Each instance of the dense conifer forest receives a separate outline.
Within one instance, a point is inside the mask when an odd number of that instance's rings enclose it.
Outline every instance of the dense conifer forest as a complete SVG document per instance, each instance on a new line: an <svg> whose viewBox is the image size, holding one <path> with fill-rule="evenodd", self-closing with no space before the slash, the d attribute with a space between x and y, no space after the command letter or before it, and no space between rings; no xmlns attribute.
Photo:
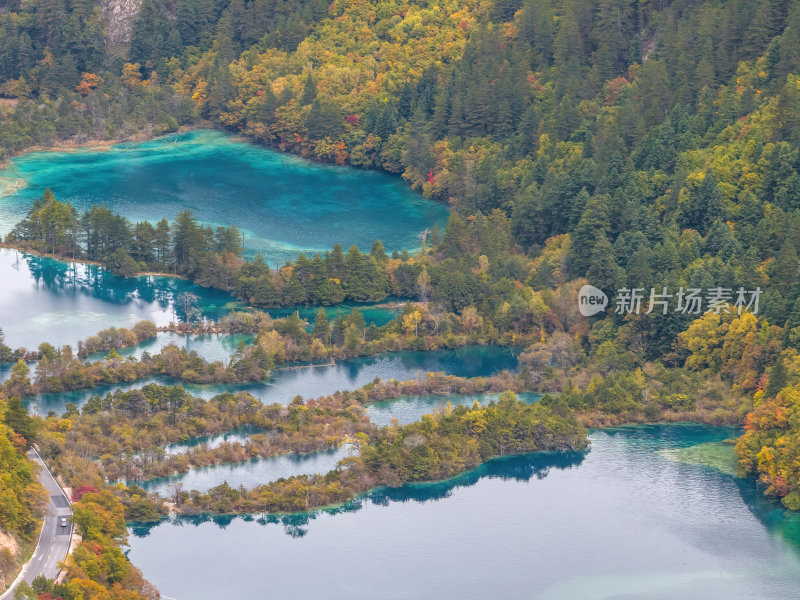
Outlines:
<svg viewBox="0 0 800 600"><path fill-rule="evenodd" d="M743 423L746 431L737 444L740 471L758 479L765 493L800 511L800 149L800 1L786 0L339 0L141 0L133 13L111 20L106 3L92 0L1 0L0 5L0 159L39 147L146 138L196 126L214 126L299 156L398 174L423 194L452 208L446 231L432 233L419 253L388 256L378 241L371 249L341 248L271 270L261 258L243 260L236 227L210 229L184 212L172 223L132 223L99 206L80 216L68 202L46 193L5 242L61 256L97 261L126 276L151 270L175 273L232 293L260 307L381 300L390 295L421 302L385 331L427 347L437 335L473 336L480 342L534 341L521 356L520 388L550 391L541 410L562 420L574 409L593 424L689 415L708 422ZM669 310L613 311L587 319L578 314L577 291L587 281L607 293L635 288L663 290L728 289L730 304L693 311ZM36 507L9 505L7 489L32 485L21 454L26 443L18 405L4 400L10 445L0 453L18 476L0 480L0 525L28 536ZM80 501L112 516L83 543L112 547L124 534L120 501L99 484ZM414 428L375 437L359 466L366 479L380 456L393 453ZM97 585L141 585L131 570L117 577L107 572L117 555L111 550ZM740 311L731 302L737 290L760 290L758 310ZM354 348L378 338L353 324L350 337L326 342ZM86 553L77 553L75 579L92 579ZM480 415L462 411L434 423L436 428ZM285 509L281 489L259 491ZM214 511L213 499L197 497L197 507ZM337 488L318 502L349 497ZM298 333L308 347L319 334ZM229 505L248 506L247 495ZM406 472L391 481L415 480Z"/></svg>

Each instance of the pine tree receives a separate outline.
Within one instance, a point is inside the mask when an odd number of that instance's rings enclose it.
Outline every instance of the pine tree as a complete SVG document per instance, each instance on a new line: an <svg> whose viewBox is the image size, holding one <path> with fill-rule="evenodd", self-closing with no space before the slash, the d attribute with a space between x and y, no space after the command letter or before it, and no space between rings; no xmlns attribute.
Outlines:
<svg viewBox="0 0 800 600"><path fill-rule="evenodd" d="M312 334L315 338L327 343L330 337L330 325L328 317L324 309L320 308L315 317Z"/></svg>
<svg viewBox="0 0 800 600"><path fill-rule="evenodd" d="M375 240L371 248L370 254L375 261L379 264L384 265L388 260L385 250L384 246L380 240Z"/></svg>
<svg viewBox="0 0 800 600"><path fill-rule="evenodd" d="M591 284L609 293L613 293L614 290L618 289L625 280L625 274L621 267L615 261L611 245L608 239L605 235L601 235L596 240L594 246L586 271L586 276Z"/></svg>
<svg viewBox="0 0 800 600"><path fill-rule="evenodd" d="M605 238L609 228L609 221L605 206L600 197L590 197L588 193L584 187L573 202L579 206L584 206L580 219L571 235L572 239L573 259L573 272L576 277L584 276L592 263L597 245L601 238Z"/></svg>
<svg viewBox="0 0 800 600"><path fill-rule="evenodd" d="M788 382L788 374L783 357L778 356L774 365L769 369L768 376L768 383L764 390L764 395L767 397L775 397Z"/></svg>
<svg viewBox="0 0 800 600"><path fill-rule="evenodd" d="M7 400L4 421L14 431L25 438L26 446L29 447L35 442L35 423L33 419L29 417L27 410L19 398L13 397Z"/></svg>
<svg viewBox="0 0 800 600"><path fill-rule="evenodd" d="M687 203L680 208L679 221L683 227L696 229L701 235L705 235L716 221L724 217L724 210L722 193L712 172L708 171L698 189L692 192Z"/></svg>
<svg viewBox="0 0 800 600"><path fill-rule="evenodd" d="M308 105L313 103L317 96L317 89L316 84L310 72L308 72L305 79L303 90L300 97L300 105Z"/></svg>
<svg viewBox="0 0 800 600"><path fill-rule="evenodd" d="M166 264L171 253L171 245L170 226L166 219L162 219L157 223L153 238L153 243L156 257L156 261L162 264Z"/></svg>

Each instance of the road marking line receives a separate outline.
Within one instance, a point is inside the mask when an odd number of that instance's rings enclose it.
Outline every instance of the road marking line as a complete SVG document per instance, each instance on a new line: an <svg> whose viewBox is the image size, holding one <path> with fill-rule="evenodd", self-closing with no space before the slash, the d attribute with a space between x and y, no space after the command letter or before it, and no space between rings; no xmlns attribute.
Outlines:
<svg viewBox="0 0 800 600"><path fill-rule="evenodd" d="M34 552L29 561L21 567L20 571L15 579L7 589L0 594L0 600L10 599L16 587L23 579L42 548L41 547L42 540L48 520L51 518L57 518L61 508L67 508L71 505L70 500L65 491L61 487L48 467L35 448L31 448L27 454L30 459L39 464L42 468L39 474L40 483L49 491L53 492L48 484L51 483L55 484L56 489L54 494L51 494L47 512L44 516ZM66 507L58 507L53 500L53 496L63 497L67 503ZM50 476L50 481L46 482L41 479L44 473ZM69 552L72 540L70 536L67 552ZM49 560L53 549L51 545L50 551L46 560ZM71 525L70 531L74 531L74 524ZM55 536L52 542L56 542ZM47 564L41 569L43 571ZM72 516L72 510L69 516Z"/></svg>

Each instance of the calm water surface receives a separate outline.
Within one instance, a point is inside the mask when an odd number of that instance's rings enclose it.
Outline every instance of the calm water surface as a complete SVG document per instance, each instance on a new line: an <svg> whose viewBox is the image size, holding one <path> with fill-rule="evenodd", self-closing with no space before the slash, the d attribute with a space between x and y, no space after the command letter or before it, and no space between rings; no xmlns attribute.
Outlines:
<svg viewBox="0 0 800 600"><path fill-rule="evenodd" d="M486 376L505 370L516 370L519 347L479 346L470 346L455 350L443 350L431 352L402 352L340 361L333 365L323 365L297 369L280 369L275 371L271 381L264 383L225 385L183 385L193 395L207 399L225 392L247 391L265 404L278 403L287 404L296 394L306 398L314 398L331 394L337 391L354 390L378 378L385 380L394 379L399 381L420 378L424 378L426 372L443 371L449 374L467 377ZM141 387L149 383L174 384L178 382L162 378L153 378L127 384L104 386L73 392L47 394L31 397L26 400L29 410L45 415L50 411L64 412L67 402L73 402L80 406L96 393L101 395L116 389L128 390Z"/></svg>
<svg viewBox="0 0 800 600"><path fill-rule="evenodd" d="M143 481L135 483L150 492L158 492L167 498L176 485L181 484L185 490L206 491L225 482L235 488L241 485L250 488L282 478L306 474L326 473L335 468L339 461L355 452L349 444L341 447L307 454L290 454L266 458L256 458L243 463L224 464L210 467L194 468L185 473Z"/></svg>
<svg viewBox="0 0 800 600"><path fill-rule="evenodd" d="M466 395L453 394L449 395L438 395L410 396L397 399L373 403L367 409L367 413L371 421L380 426L389 425L396 419L400 425L408 424L417 421L425 414L429 414L446 409L449 404L453 409L457 406L472 406L476 401L481 405L485 405L494 400L498 400L499 394L490 393L486 394ZM541 398L541 394L535 393L522 393L517 395L518 399L530 403L537 401Z"/></svg>
<svg viewBox="0 0 800 600"><path fill-rule="evenodd" d="M60 200L69 200L81 211L98 202L134 220L172 219L181 210L190 208L201 221L213 225L236 225L244 231L247 255L260 251L273 267L295 258L301 252L324 252L340 242L345 249L354 244L367 251L376 238L381 238L387 250L419 247L419 232L446 221L447 209L412 192L399 178L380 173L314 163L256 146L216 131L196 131L139 144L120 144L107 149L32 153L12 159L8 168L0 172L0 238L10 231L48 186ZM169 278L119 278L95 266L77 265L48 259L24 257L13 251L0 250L0 274L5 285L0 295L0 322L10 346L34 348L46 340L57 345L72 344L110 326L129 326L144 318L163 325L183 317L171 304L176 295L187 290L200 296L200 309L205 317L214 318L240 307L230 295ZM374 307L365 309L366 322L382 325L395 316L396 310ZM312 320L316 309L298 307L303 317ZM276 317L295 309L274 310Z"/></svg>
<svg viewBox="0 0 800 600"><path fill-rule="evenodd" d="M405 248L412 250L419 246L418 233L436 224L444 226L448 210L410 190L400 178L381 173L315 163L254 145L216 131L200 130L137 144L119 144L103 150L80 150L72 152L36 152L12 159L8 168L0 174L0 234L5 235L25 214L34 200L49 186L59 200L70 200L80 211L101 203L133 220L172 220L180 210L189 209L202 221L212 225L236 225L245 233L245 246L251 253L259 250L273 267L295 258L301 252L324 252L340 242L346 250L354 244L367 252L376 238L381 239L388 251Z"/></svg>
<svg viewBox="0 0 800 600"><path fill-rule="evenodd" d="M130 558L165 595L180 600L262 596L295 598L568 599L795 599L800 597L800 518L763 499L751 483L733 477L728 447L718 443L736 431L702 426L670 425L593 431L591 451L585 454L537 454L496 460L449 482L377 491L342 508L291 517L197 518L132 528ZM319 165L244 143L216 132L200 131L137 145L118 145L106 151L30 154L13 160L0 177L0 234L5 234L47 186L82 210L100 201L134 220L156 221L189 207L204 223L242 227L249 255L260 250L272 266L294 258L300 252L324 251L339 243L367 248L379 237L388 249L417 248L419 232L446 219L446 209L411 192L396 178L376 173ZM95 266L77 265L0 250L0 322L10 346L34 348L43 341L70 345L109 326L129 326L144 318L162 325L181 317L172 301L182 290L199 294L202 313L212 319L240 307L230 295L169 278L120 279ZM245 386L186 386L205 398L229 390L246 389L265 402L287 402L295 395L313 397L361 386L375 378L410 379L433 370L474 377L517 366L514 349L471 348L452 352L409 353L345 361L329 366L278 372L270 383ZM188 473L183 482L186 487L210 487L226 477L249 486L283 476L328 470L348 448L302 456L286 456ZM489 401L492 395L473 397L420 397L373 405L368 412L377 423L409 422L444 405ZM240 340L206 336L190 338L168 334L128 352L153 351L174 340L213 360L227 358ZM28 406L44 413L107 391L100 387L87 392L32 398ZM367 321L382 324L396 313L377 306ZM232 439L244 439L249 432L237 432Z"/></svg>
<svg viewBox="0 0 800 600"><path fill-rule="evenodd" d="M790 600L800 595L800 520L761 498L751 484L709 467L682 463L665 456L666 451L722 440L737 433L730 429L690 425L619 428L592 432L592 450L586 454L536 454L494 461L470 473L444 483L377 492L342 509L290 517L189 519L132 529L130 558L165 595L181 600L205 600L228 597L263 597L266 584L271 597L303 598L544 599L717 599Z"/></svg>
<svg viewBox="0 0 800 600"><path fill-rule="evenodd" d="M240 334L231 335L209 334L199 335L183 334L170 331L166 332L159 332L155 338L146 341L138 345L116 351L123 357L133 356L140 359L145 352L154 355L160 353L162 349L171 344L184 348L189 352L193 351L209 362L217 361L227 363L231 355L235 353L240 343L250 344L254 340L254 335ZM108 355L108 351L88 355L87 360L96 360L101 359Z"/></svg>
<svg viewBox="0 0 800 600"><path fill-rule="evenodd" d="M256 433L261 433L265 430L248 425L244 425L232 430L216 435L193 437L185 441L169 444L164 447L166 454L171 455L179 454L202 445L210 449L218 447L224 443L244 442Z"/></svg>
<svg viewBox="0 0 800 600"><path fill-rule="evenodd" d="M4 286L0 293L0 326L5 334L5 342L13 348L24 347L32 350L45 341L57 346L67 344L76 345L79 340L85 339L108 327L129 327L146 318L161 326L186 319L182 309L174 305L175 298L185 291L199 296L198 307L203 317L216 320L232 311L248 309L228 293L195 285L183 280L166 277L121 278L98 266L61 261L0 248L0 274ZM344 315L357 307L363 313L366 324L385 325L401 311L395 305L347 304L323 309L332 320L340 311ZM240 338L232 340L219 339L219 347L213 348L209 338L205 337L192 346L199 351L208 351L209 355L221 357L234 351ZM182 344L177 334L164 333L127 353L140 353L145 349L152 353L171 342ZM280 318L297 311L301 318L313 322L319 307L298 306L267 310L273 317Z"/></svg>
<svg viewBox="0 0 800 600"><path fill-rule="evenodd" d="M294 454L276 457L255 459L244 463L230 464L193 469L186 473L139 482L140 486L150 491L157 491L164 495L170 493L170 486L180 483L186 490L195 489L203 491L226 482L233 487L243 486L250 487L284 477L314 473L324 473L334 468L337 462L353 451L351 447L345 446L338 449L306 454ZM371 404L367 409L368 417L379 426L389 425L396 419L401 425L419 420L424 415L445 409L448 403L453 407L460 405L470 406L477 401L483 406L496 399L499 394L415 396ZM194 438L185 443L168 445L165 449L170 454L183 452L202 443L212 448L226 441L232 442L236 441L243 442L255 432L251 430L237 430L206 438ZM533 393L518 394L521 400L528 402L538 401L541 395Z"/></svg>
<svg viewBox="0 0 800 600"><path fill-rule="evenodd" d="M268 309L269 314L274 318L281 318L297 312L299 316L309 322L309 331L315 319L317 313L321 307L331 321L340 314L348 314L354 309L358 309L362 314L367 327L373 324L378 327L385 325L399 315L402 311L402 306L395 300L391 302L388 298L385 303L373 304L366 303L364 304L346 303L334 306L296 306Z"/></svg>
<svg viewBox="0 0 800 600"><path fill-rule="evenodd" d="M66 262L23 254L9 249L0 249L0 274L3 284L0 294L0 325L9 346L33 349L45 341L57 346L71 343L74 348L78 341L109 327L129 327L144 318L162 326L185 318L173 305L173 301L181 292L192 292L199 297L199 308L204 316L214 319L243 306L227 293L195 285L183 280L166 277L152 277L120 278L97 266Z"/></svg>

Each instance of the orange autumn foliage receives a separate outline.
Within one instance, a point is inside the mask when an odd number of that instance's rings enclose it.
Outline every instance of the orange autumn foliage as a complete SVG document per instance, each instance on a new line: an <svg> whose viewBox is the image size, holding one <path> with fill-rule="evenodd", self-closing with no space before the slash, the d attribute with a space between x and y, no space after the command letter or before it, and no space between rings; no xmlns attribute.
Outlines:
<svg viewBox="0 0 800 600"><path fill-rule="evenodd" d="M76 91L82 95L86 96L102 82L102 78L98 75L91 73L84 73L81 82L75 87Z"/></svg>

